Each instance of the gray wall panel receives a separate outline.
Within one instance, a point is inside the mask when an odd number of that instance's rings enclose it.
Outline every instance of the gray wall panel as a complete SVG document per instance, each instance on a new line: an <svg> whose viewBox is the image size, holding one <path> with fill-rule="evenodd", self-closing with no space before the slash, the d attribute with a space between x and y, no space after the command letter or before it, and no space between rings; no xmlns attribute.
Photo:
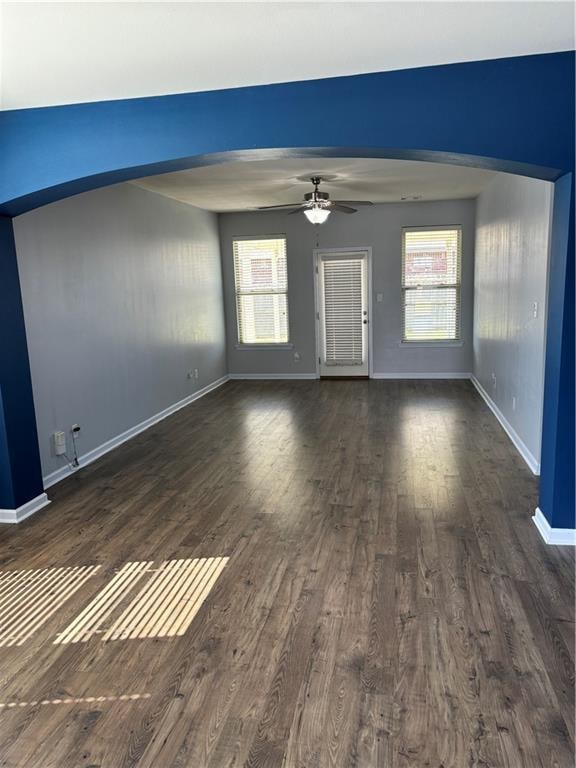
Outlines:
<svg viewBox="0 0 576 768"><path fill-rule="evenodd" d="M68 431L74 422L82 426L79 449L84 454L226 374L221 268L216 216L127 184L83 194L22 215L14 220L43 471L45 476L67 464L64 458L54 456L51 435L56 430ZM187 371L199 368L199 380L187 380Z"/></svg>
<svg viewBox="0 0 576 768"><path fill-rule="evenodd" d="M303 216L269 213L236 213L220 215L220 226L228 337L228 365L230 374L295 374L315 372L315 331L313 271L313 253L318 235L320 248L371 246L373 250L373 311L372 315L374 347L373 366L375 374L415 374L470 373L472 366L472 340L475 200L458 200L442 202L385 204L362 209L353 215L332 215L326 223L315 229ZM403 226L457 225L463 226L462 344L455 346L438 346L430 347L401 345L402 321L401 286L401 232ZM242 350L236 348L236 322L232 244L234 236L287 234L290 328L294 350ZM383 302L376 303L375 296L383 293ZM300 353L300 362L294 360L294 352Z"/></svg>
<svg viewBox="0 0 576 768"><path fill-rule="evenodd" d="M501 174L478 197L475 278L474 375L536 460L540 461L545 345L546 303L550 223L553 185L547 182L516 176ZM534 318L534 302L538 304Z"/></svg>

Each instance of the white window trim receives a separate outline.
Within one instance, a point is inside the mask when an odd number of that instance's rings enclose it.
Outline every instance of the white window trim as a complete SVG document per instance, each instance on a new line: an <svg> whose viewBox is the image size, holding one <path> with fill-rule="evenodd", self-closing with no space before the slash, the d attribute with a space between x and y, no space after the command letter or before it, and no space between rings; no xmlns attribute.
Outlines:
<svg viewBox="0 0 576 768"><path fill-rule="evenodd" d="M294 345L291 339L289 295L288 254L288 239L285 233L278 234L252 235L233 235L231 239L232 249L232 267L234 279L234 310L236 333L236 338L235 349L244 351L267 350L289 350L294 349ZM242 343L239 337L238 296L238 292L236 289L236 280L234 262L234 242L255 240L259 241L266 240L278 240L282 238L285 242L286 264L286 301L287 323L288 341L275 343L265 342L260 343L256 342Z"/></svg>
<svg viewBox="0 0 576 768"><path fill-rule="evenodd" d="M429 347L437 348L442 347L460 347L464 345L462 337L462 298L463 254L463 225L459 224L454 224L450 225L436 225L408 226L402 227L401 234L400 252L401 256L401 279L402 337L398 345L403 349L422 347L424 348ZM458 285L451 284L444 286L433 286L438 288L447 287L454 287L457 289L459 321L459 335L457 339L425 340L417 340L411 341L403 338L405 326L405 297L407 289L403 286L403 268L404 236L406 232L419 232L434 231L437 230L459 230L461 247L460 256L460 281Z"/></svg>
<svg viewBox="0 0 576 768"><path fill-rule="evenodd" d="M451 341L449 340L427 341L405 341L403 340L398 343L399 348L409 348L411 349L419 347L425 348L430 347L444 347L451 348L464 346L464 341L460 339Z"/></svg>
<svg viewBox="0 0 576 768"><path fill-rule="evenodd" d="M291 342L267 343L245 343L237 342L235 346L237 350L247 351L258 350L290 350L294 349L294 344Z"/></svg>

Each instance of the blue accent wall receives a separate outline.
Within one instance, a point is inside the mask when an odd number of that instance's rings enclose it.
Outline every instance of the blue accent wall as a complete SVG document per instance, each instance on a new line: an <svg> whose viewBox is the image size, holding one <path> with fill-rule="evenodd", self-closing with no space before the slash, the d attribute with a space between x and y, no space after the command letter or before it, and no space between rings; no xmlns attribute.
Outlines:
<svg viewBox="0 0 576 768"><path fill-rule="evenodd" d="M43 492L43 488L31 381L16 254L11 220L0 215L0 448L0 509L15 509Z"/></svg>
<svg viewBox="0 0 576 768"><path fill-rule="evenodd" d="M549 301L547 325L545 386L544 401L540 492L540 507L552 527L561 528L576 528L575 475L575 447L574 432L575 410L575 388L574 331L575 325L574 302L575 281L574 200L574 174L567 174L555 183L549 279Z"/></svg>
<svg viewBox="0 0 576 768"><path fill-rule="evenodd" d="M145 175L172 171L225 160L232 152L239 156L338 156L393 157L455 163L524 174L557 182L549 303L540 508L553 527L574 526L574 221L567 178L574 172L574 111L575 60L574 51L221 91L0 112L0 214L12 216L81 191ZM10 338L7 355L17 362L14 377L23 384L20 398L14 396L14 386L2 387L4 423L0 443L0 469L18 489L28 476L28 497L37 491L37 473L20 465L36 454L34 416L30 392L21 303L11 298L0 319L0 332ZM9 261L6 285L0 284L0 304L17 283L11 234L4 234L0 259ZM14 413L26 427L19 450L13 429Z"/></svg>

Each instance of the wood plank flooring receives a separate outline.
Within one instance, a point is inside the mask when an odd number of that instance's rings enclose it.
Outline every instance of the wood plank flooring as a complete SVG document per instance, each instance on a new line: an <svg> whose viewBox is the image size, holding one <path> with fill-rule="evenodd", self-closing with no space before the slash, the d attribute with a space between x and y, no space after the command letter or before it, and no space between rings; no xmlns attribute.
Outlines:
<svg viewBox="0 0 576 768"><path fill-rule="evenodd" d="M90 578L68 596L24 644L0 648L0 767L5 768L398 768L571 768L574 764L574 561L572 549L545 546L530 519L537 502L537 483L486 406L466 381L302 381L294 382L231 382L157 425L49 491L54 503L22 525L0 528L0 572L91 566ZM157 618L161 599L180 606L188 597L146 588L150 572L168 561L227 557L189 627L182 636L119 637L105 631L142 589ZM86 608L95 619L81 642L59 643L58 638ZM122 581L125 572L137 573L133 584Z"/></svg>

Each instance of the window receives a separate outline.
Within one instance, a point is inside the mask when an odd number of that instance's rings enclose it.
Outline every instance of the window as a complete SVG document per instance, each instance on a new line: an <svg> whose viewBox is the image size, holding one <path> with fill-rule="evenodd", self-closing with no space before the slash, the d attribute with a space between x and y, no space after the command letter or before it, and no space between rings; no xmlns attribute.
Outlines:
<svg viewBox="0 0 576 768"><path fill-rule="evenodd" d="M403 326L403 342L415 342L456 341L460 339L461 238L461 227L426 229L403 229L402 260Z"/></svg>
<svg viewBox="0 0 576 768"><path fill-rule="evenodd" d="M287 272L286 249L286 239L282 236L268 238L254 238L234 240L233 245L237 318L238 326L238 340L240 344L280 344L288 342Z"/></svg>

